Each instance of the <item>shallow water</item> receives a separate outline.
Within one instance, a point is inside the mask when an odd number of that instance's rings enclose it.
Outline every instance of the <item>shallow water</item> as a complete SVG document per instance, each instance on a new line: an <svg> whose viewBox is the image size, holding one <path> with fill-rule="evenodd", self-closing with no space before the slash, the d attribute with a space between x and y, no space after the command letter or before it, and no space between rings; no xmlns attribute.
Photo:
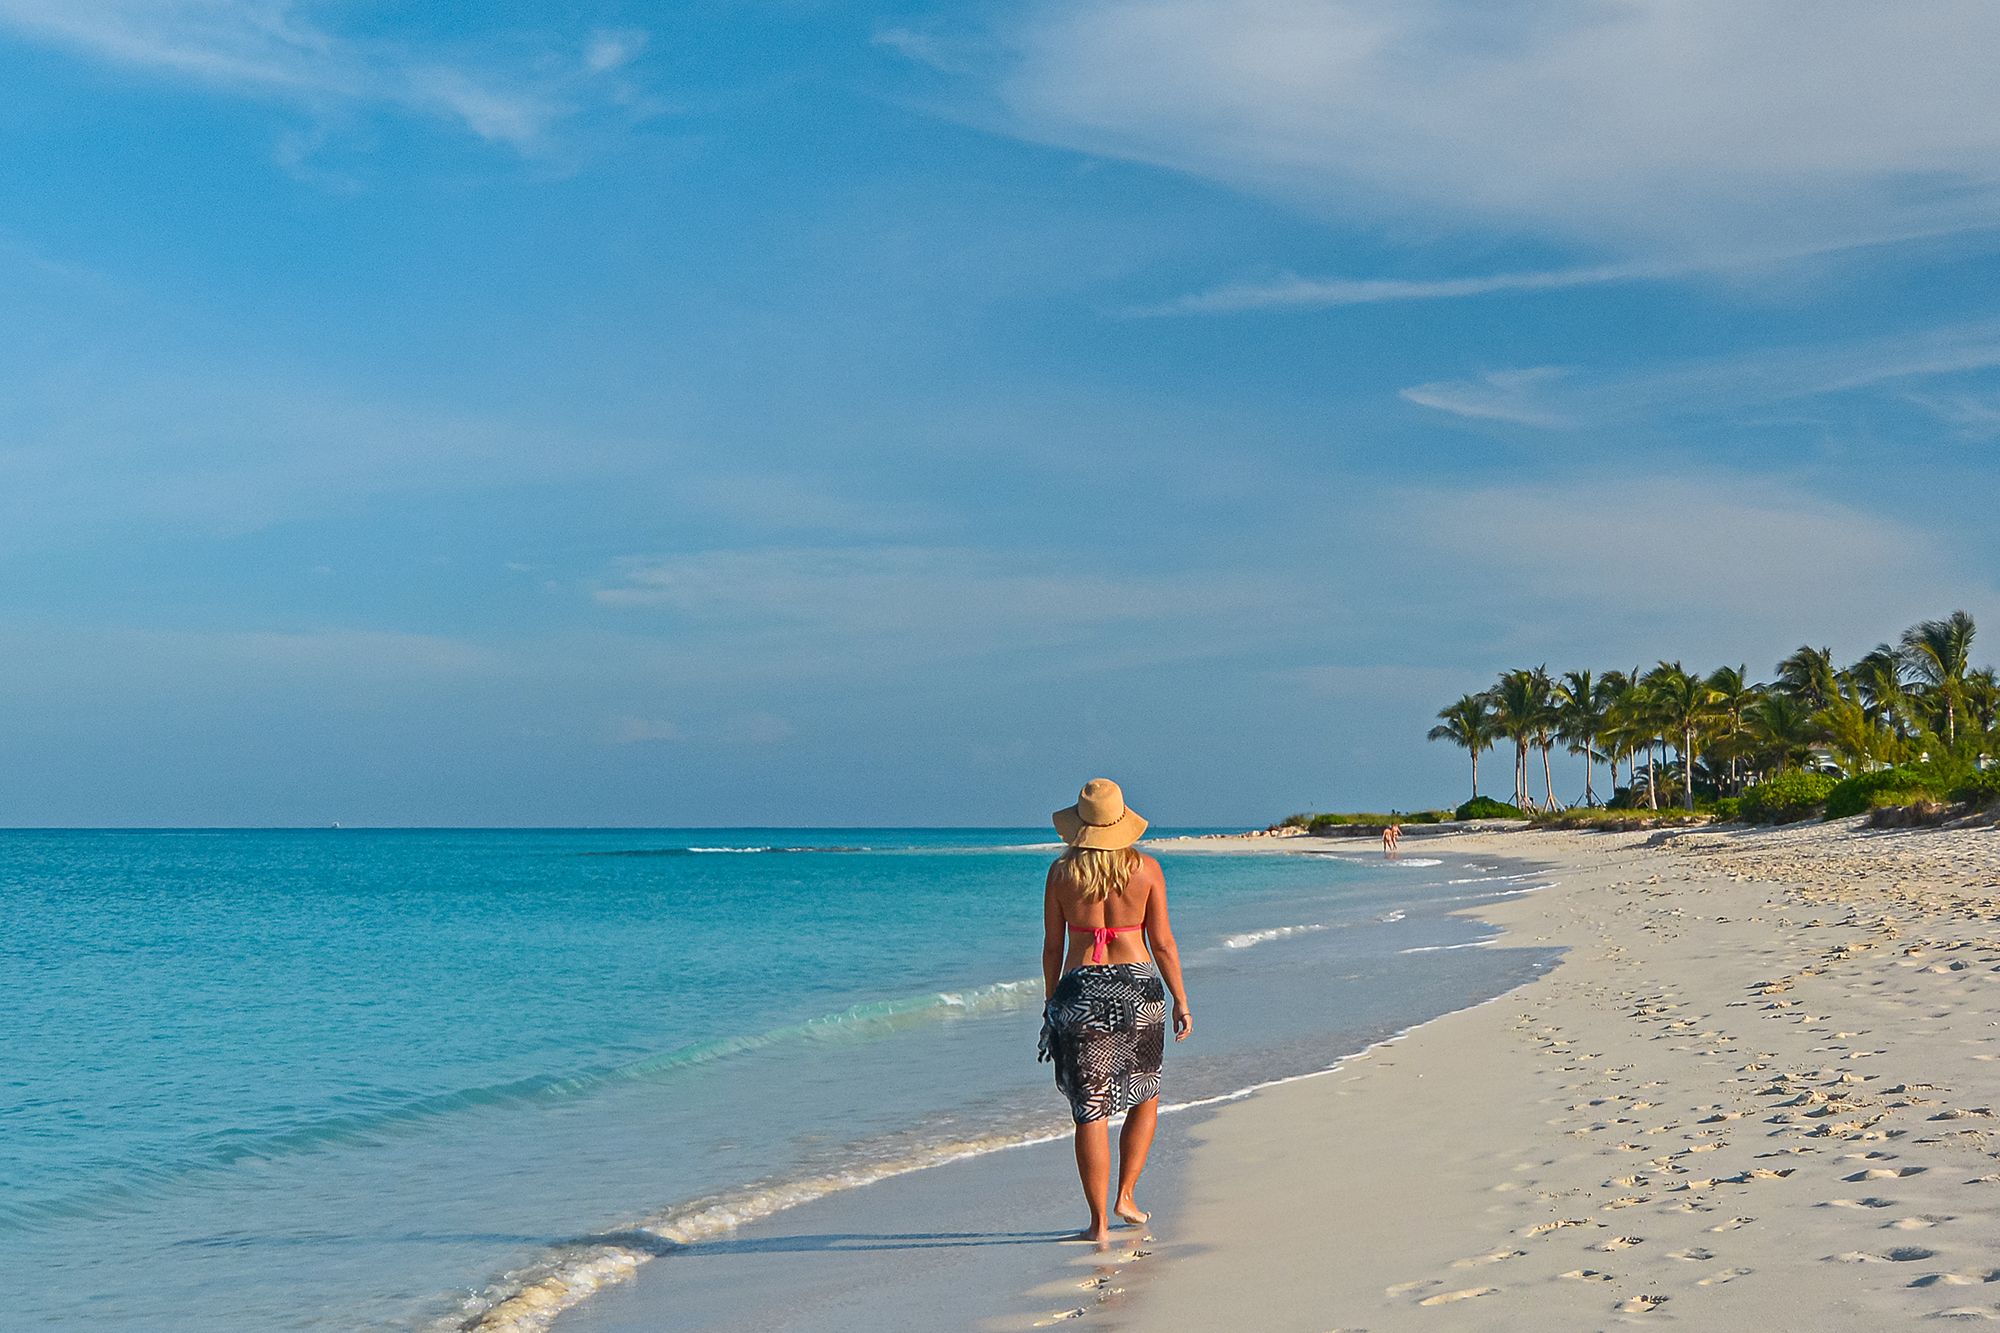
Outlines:
<svg viewBox="0 0 2000 1333"><path fill-rule="evenodd" d="M0 832L0 1262L15 1277L9 1315L27 1326L238 1329L419 1328L451 1321L510 1289L507 1274L564 1262L564 1243L644 1220L694 1240L793 1199L950 1153L1062 1127L1062 1107L1035 1057L1040 877L1051 851L1038 830L391 832ZM1170 1053L1167 1100L1200 1099L1326 1064L1360 1043L1518 981L1522 959L1465 945L1488 933L1446 909L1534 884L1436 857L1386 864L1340 857L1165 854L1200 1039Z"/></svg>

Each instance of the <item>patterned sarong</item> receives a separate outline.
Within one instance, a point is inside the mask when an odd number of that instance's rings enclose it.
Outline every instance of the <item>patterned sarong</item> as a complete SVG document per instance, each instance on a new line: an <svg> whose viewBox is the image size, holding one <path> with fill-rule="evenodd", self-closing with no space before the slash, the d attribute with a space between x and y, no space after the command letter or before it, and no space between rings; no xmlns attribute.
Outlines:
<svg viewBox="0 0 2000 1333"><path fill-rule="evenodd" d="M1053 1061L1056 1087L1069 1099L1074 1120L1079 1124L1111 1117L1159 1094L1167 1012L1164 987L1157 973L1145 964L1125 963L1077 967L1062 977L1045 1008L1039 1059Z"/></svg>

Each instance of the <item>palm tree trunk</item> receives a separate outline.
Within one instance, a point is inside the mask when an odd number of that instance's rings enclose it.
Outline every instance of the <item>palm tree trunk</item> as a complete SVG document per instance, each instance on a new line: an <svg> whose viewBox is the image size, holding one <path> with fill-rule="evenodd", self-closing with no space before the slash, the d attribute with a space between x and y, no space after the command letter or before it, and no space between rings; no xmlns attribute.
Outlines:
<svg viewBox="0 0 2000 1333"><path fill-rule="evenodd" d="M1557 808L1553 798L1551 765L1550 758L1553 745L1545 741L1541 746L1545 783L1545 804L1547 809L1552 812Z"/></svg>
<svg viewBox="0 0 2000 1333"><path fill-rule="evenodd" d="M1683 729L1683 752L1684 783L1686 791L1685 802L1686 809L1691 812L1695 809L1695 798L1693 790L1695 754L1693 729L1691 727Z"/></svg>
<svg viewBox="0 0 2000 1333"><path fill-rule="evenodd" d="M1654 746L1649 742L1647 748L1648 770L1648 792L1649 808L1658 810L1656 772L1656 754Z"/></svg>
<svg viewBox="0 0 2000 1333"><path fill-rule="evenodd" d="M1477 747L1469 747L1471 760L1471 796L1475 801L1478 796L1478 763L1479 753Z"/></svg>

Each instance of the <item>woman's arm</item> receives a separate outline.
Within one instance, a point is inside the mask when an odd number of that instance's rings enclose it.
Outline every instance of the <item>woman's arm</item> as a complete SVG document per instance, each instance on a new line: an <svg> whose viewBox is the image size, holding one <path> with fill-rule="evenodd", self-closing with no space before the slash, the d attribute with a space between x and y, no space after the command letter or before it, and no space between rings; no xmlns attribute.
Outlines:
<svg viewBox="0 0 2000 1333"><path fill-rule="evenodd" d="M1176 1041L1183 1040L1192 1032L1191 1013L1185 992L1177 946L1172 933L1163 874L1155 861L1148 857L1151 881L1145 923L1146 938L1162 978L1174 1001Z"/></svg>
<svg viewBox="0 0 2000 1333"><path fill-rule="evenodd" d="M1054 884L1055 869L1052 865L1045 884L1044 921L1044 937L1042 960L1045 985L1045 1001L1051 998L1058 981L1066 943L1066 931L1061 911L1056 899Z"/></svg>

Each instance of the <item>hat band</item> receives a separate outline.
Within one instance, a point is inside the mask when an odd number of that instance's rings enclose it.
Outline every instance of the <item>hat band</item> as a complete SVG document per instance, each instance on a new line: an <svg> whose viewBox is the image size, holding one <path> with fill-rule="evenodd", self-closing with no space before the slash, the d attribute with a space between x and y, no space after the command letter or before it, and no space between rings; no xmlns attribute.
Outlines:
<svg viewBox="0 0 2000 1333"><path fill-rule="evenodd" d="M1110 820L1102 822L1094 822L1083 817L1080 808L1078 814L1079 821L1086 827L1099 828L1106 828L1115 826L1125 818L1127 811L1122 811Z"/></svg>

